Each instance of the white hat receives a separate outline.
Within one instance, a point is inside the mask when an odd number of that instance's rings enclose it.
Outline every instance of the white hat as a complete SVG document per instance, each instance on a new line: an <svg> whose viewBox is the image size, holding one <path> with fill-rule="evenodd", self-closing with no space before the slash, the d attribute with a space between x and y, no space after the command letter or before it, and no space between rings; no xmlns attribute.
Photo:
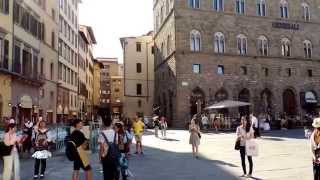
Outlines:
<svg viewBox="0 0 320 180"><path fill-rule="evenodd" d="M9 120L9 124L15 124L15 120L13 118Z"/></svg>
<svg viewBox="0 0 320 180"><path fill-rule="evenodd" d="M312 126L315 128L320 128L320 118L315 118L313 121Z"/></svg>

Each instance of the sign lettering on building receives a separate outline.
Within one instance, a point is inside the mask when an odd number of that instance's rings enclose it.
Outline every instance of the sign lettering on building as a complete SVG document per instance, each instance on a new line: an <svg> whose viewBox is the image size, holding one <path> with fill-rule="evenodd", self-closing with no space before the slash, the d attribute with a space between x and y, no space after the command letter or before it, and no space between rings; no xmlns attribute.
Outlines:
<svg viewBox="0 0 320 180"><path fill-rule="evenodd" d="M273 22L272 25L273 28L285 29L292 30L298 30L300 29L300 25L298 24L291 23L277 22Z"/></svg>

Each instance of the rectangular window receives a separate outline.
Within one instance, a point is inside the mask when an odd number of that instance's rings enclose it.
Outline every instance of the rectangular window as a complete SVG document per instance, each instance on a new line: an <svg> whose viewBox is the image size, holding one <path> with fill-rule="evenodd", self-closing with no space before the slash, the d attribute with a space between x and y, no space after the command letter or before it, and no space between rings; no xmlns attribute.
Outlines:
<svg viewBox="0 0 320 180"><path fill-rule="evenodd" d="M9 0L0 0L0 12L2 12L4 14L9 14Z"/></svg>
<svg viewBox="0 0 320 180"><path fill-rule="evenodd" d="M218 65L217 72L218 75L224 75L225 74L224 70L225 70L223 65Z"/></svg>
<svg viewBox="0 0 320 180"><path fill-rule="evenodd" d="M291 77L292 73L291 68L287 68L286 70L287 74L287 77Z"/></svg>
<svg viewBox="0 0 320 180"><path fill-rule="evenodd" d="M136 44L136 52L141 52L141 44L142 43L138 42Z"/></svg>
<svg viewBox="0 0 320 180"><path fill-rule="evenodd" d="M14 60L13 67L13 71L17 73L21 73L21 50L20 46L17 46L16 44L14 51Z"/></svg>
<svg viewBox="0 0 320 180"><path fill-rule="evenodd" d="M50 65L50 80L53 80L54 74L54 65L52 62Z"/></svg>
<svg viewBox="0 0 320 180"><path fill-rule="evenodd" d="M245 66L241 66L241 74L243 75L247 75L247 67Z"/></svg>
<svg viewBox="0 0 320 180"><path fill-rule="evenodd" d="M58 70L58 79L61 80L62 80L62 65L59 61Z"/></svg>
<svg viewBox="0 0 320 180"><path fill-rule="evenodd" d="M44 70L43 72L44 66L44 60L42 57L40 60L40 74L43 75L43 74Z"/></svg>
<svg viewBox="0 0 320 180"><path fill-rule="evenodd" d="M137 84L136 87L136 91L137 95L142 95L142 84Z"/></svg>
<svg viewBox="0 0 320 180"><path fill-rule="evenodd" d="M8 69L9 51L9 41L5 39L1 39L0 37L0 64L1 62L0 67L3 68Z"/></svg>
<svg viewBox="0 0 320 180"><path fill-rule="evenodd" d="M268 77L269 75L269 69L264 67L263 69L262 67L263 72L265 77Z"/></svg>
<svg viewBox="0 0 320 180"><path fill-rule="evenodd" d="M201 72L201 65L199 64L193 64L192 71L193 69L193 73L198 74L202 73Z"/></svg>
<svg viewBox="0 0 320 180"><path fill-rule="evenodd" d="M54 50L55 48L55 32L52 32L51 35L51 45Z"/></svg>
<svg viewBox="0 0 320 180"><path fill-rule="evenodd" d="M3 54L4 45L3 41L4 43L3 39L0 38L0 62L2 66L2 64L4 55ZM0 1L1 3L1 0Z"/></svg>
<svg viewBox="0 0 320 180"><path fill-rule="evenodd" d="M142 71L142 67L141 63L137 63L136 65L136 69L137 73L141 73Z"/></svg>
<svg viewBox="0 0 320 180"><path fill-rule="evenodd" d="M20 14L21 10L20 5L15 2L14 4L14 8L15 10L13 15L14 21L15 23L19 24L20 22Z"/></svg>
<svg viewBox="0 0 320 180"><path fill-rule="evenodd" d="M154 49L155 49L153 45L151 48L151 53L154 54Z"/></svg>
<svg viewBox="0 0 320 180"><path fill-rule="evenodd" d="M52 19L55 20L55 18L56 14L54 9L51 9L51 11Z"/></svg>
<svg viewBox="0 0 320 180"><path fill-rule="evenodd" d="M308 77L313 77L313 71L310 69L308 69Z"/></svg>
<svg viewBox="0 0 320 180"><path fill-rule="evenodd" d="M38 54L34 54L33 57L33 77L36 79L40 78L38 76Z"/></svg>

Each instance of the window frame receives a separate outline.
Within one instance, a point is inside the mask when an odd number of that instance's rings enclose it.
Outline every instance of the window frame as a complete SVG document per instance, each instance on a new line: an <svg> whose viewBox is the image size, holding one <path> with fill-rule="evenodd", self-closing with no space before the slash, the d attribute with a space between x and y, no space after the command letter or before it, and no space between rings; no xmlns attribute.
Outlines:
<svg viewBox="0 0 320 180"><path fill-rule="evenodd" d="M200 9L201 7L201 0L188 0L188 4L189 8L196 9Z"/></svg>
<svg viewBox="0 0 320 180"><path fill-rule="evenodd" d="M201 64L193 64L192 66L192 70L193 74L201 74Z"/></svg>
<svg viewBox="0 0 320 180"><path fill-rule="evenodd" d="M238 55L247 55L248 53L248 43L247 36L246 36L243 34L239 34L237 37L237 47Z"/></svg>
<svg viewBox="0 0 320 180"><path fill-rule="evenodd" d="M312 59L312 53L313 49L312 42L309 40L305 40L303 41L304 51L304 57L307 59Z"/></svg>
<svg viewBox="0 0 320 180"><path fill-rule="evenodd" d="M244 15L246 11L246 4L245 0L236 0L235 3L235 10L238 15Z"/></svg>
<svg viewBox="0 0 320 180"><path fill-rule="evenodd" d="M190 50L193 52L200 52L201 50L201 33L197 30L192 30L190 33Z"/></svg>
<svg viewBox="0 0 320 180"><path fill-rule="evenodd" d="M263 17L265 17L267 13L267 9L266 2L265 0L257 0L257 15Z"/></svg>
<svg viewBox="0 0 320 180"><path fill-rule="evenodd" d="M217 75L222 75L220 76L225 75L225 69L224 65L218 65L217 68L217 73L216 71Z"/></svg>
<svg viewBox="0 0 320 180"><path fill-rule="evenodd" d="M289 18L289 4L287 0L281 0L280 3L280 18L287 19Z"/></svg>
<svg viewBox="0 0 320 180"><path fill-rule="evenodd" d="M214 51L215 53L224 54L226 49L225 48L225 37L223 33L221 32L216 32L214 35Z"/></svg>
<svg viewBox="0 0 320 180"><path fill-rule="evenodd" d="M213 5L212 6L215 11L219 12L223 12L224 10L224 0L214 0L212 1Z"/></svg>
<svg viewBox="0 0 320 180"><path fill-rule="evenodd" d="M301 4L302 8L302 14L303 20L307 21L308 23L311 19L311 14L310 10L311 10L309 5L305 2L304 2Z"/></svg>
<svg viewBox="0 0 320 180"><path fill-rule="evenodd" d="M281 53L282 57L290 57L291 55L291 41L287 38L282 38L281 41Z"/></svg>
<svg viewBox="0 0 320 180"><path fill-rule="evenodd" d="M261 56L268 56L269 52L269 41L267 37L263 35L262 35L258 37L257 42L258 55Z"/></svg>

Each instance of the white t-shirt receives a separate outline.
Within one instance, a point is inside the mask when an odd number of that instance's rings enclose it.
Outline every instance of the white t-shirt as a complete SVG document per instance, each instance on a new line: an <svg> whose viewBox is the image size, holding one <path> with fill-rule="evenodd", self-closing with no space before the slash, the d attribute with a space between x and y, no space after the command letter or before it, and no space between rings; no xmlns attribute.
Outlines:
<svg viewBox="0 0 320 180"><path fill-rule="evenodd" d="M99 135L98 139L98 143L105 143L105 139L101 133L105 133L104 134L110 143L114 143L115 133L116 132L112 129L105 129L107 130L102 130L100 134Z"/></svg>
<svg viewBox="0 0 320 180"><path fill-rule="evenodd" d="M251 126L249 132L246 132L246 129L241 126L238 126L236 132L237 137L240 137L240 146L245 146L246 140L252 139L251 138L253 135L254 131L252 127Z"/></svg>

